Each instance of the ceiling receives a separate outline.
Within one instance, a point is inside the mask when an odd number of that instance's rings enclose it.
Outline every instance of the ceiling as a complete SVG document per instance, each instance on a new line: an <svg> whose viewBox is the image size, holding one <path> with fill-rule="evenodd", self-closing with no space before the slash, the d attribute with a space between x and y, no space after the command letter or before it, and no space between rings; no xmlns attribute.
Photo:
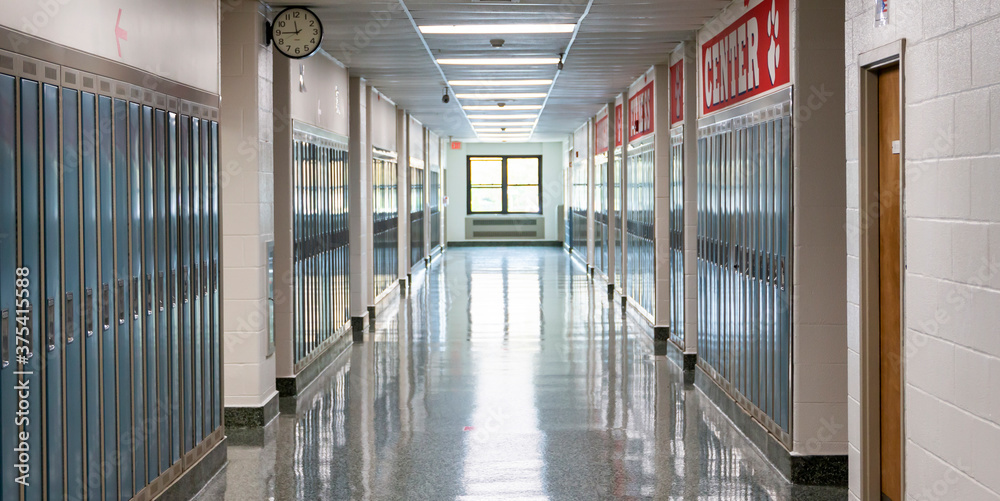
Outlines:
<svg viewBox="0 0 1000 501"><path fill-rule="evenodd" d="M433 131L460 140L477 139L467 115L514 113L497 109L497 112L463 111L462 105L528 104L545 105L531 135L532 141L561 140L587 120L654 64L666 62L670 52L731 2L725 0L316 0L310 7L322 18L325 30L323 49L348 67L352 76L363 77ZM517 24L524 23L553 23L578 24L574 33L487 35L421 35L416 25ZM541 66L473 66L436 64L436 58L538 57L555 58L567 52L563 71L553 64ZM555 80L551 85L524 87L454 87L450 104L444 104L441 100L446 84L442 71L448 80L513 79L538 79ZM548 93L547 99L456 99L453 93L489 93L518 92ZM489 42L496 37L506 40L502 48L493 48ZM275 8L298 3L280 0L268 3Z"/></svg>

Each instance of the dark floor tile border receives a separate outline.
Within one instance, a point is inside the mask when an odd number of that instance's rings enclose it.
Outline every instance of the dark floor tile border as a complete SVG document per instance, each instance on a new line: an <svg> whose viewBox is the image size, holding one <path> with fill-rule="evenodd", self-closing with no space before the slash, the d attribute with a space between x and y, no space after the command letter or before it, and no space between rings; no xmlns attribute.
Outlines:
<svg viewBox="0 0 1000 501"><path fill-rule="evenodd" d="M563 246L563 243L558 241L452 241L447 244L450 247L516 247L522 246L527 247L558 247Z"/></svg>
<svg viewBox="0 0 1000 501"><path fill-rule="evenodd" d="M689 353L684 353L680 347L673 342L669 341L654 341L654 351L657 356L665 356L678 366L682 368L685 373L694 371L697 363L697 354Z"/></svg>
<svg viewBox="0 0 1000 501"><path fill-rule="evenodd" d="M199 461L183 473L156 498L157 501L180 501L192 499L219 471L227 461L227 438L223 437L221 441Z"/></svg>
<svg viewBox="0 0 1000 501"><path fill-rule="evenodd" d="M695 384L764 455L769 462L786 478L794 484L844 487L848 486L848 460L846 455L793 455L771 434L730 397L715 381L699 368L695 372Z"/></svg>
<svg viewBox="0 0 1000 501"><path fill-rule="evenodd" d="M262 427L271 421L278 413L278 395L276 392L269 400L259 407L224 407L224 420L227 430L234 428Z"/></svg>
<svg viewBox="0 0 1000 501"><path fill-rule="evenodd" d="M269 443L273 443L275 437L279 426L279 419L274 419L260 427L234 428L226 427L226 438L229 446L234 447L264 447ZM275 402L280 402L281 398L275 398Z"/></svg>
<svg viewBox="0 0 1000 501"><path fill-rule="evenodd" d="M307 364L299 373L291 377L282 377L276 378L276 386L280 397L289 397L297 395L305 388L335 359L349 348L355 340L355 336L342 331L339 338L329 344L324 351Z"/></svg>
<svg viewBox="0 0 1000 501"><path fill-rule="evenodd" d="M653 326L653 337L655 341L668 341L670 337L670 328L667 326Z"/></svg>

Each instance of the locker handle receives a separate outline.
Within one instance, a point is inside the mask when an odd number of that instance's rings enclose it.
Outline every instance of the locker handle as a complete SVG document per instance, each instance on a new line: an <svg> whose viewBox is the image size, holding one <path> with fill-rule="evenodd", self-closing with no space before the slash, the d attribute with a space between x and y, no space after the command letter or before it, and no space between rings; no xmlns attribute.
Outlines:
<svg viewBox="0 0 1000 501"><path fill-rule="evenodd" d="M102 306L103 328L105 331L109 330L111 326L110 319L110 295L109 284L105 283L102 286Z"/></svg>
<svg viewBox="0 0 1000 501"><path fill-rule="evenodd" d="M153 313L153 302L152 295L153 291L152 286L152 275L147 273L145 284L146 311L147 316L151 316Z"/></svg>
<svg viewBox="0 0 1000 501"><path fill-rule="evenodd" d="M213 260L213 266L212 273L213 283L212 288L213 292L218 292L218 281L219 283L218 276L219 268L217 260Z"/></svg>
<svg viewBox="0 0 1000 501"><path fill-rule="evenodd" d="M92 336L94 332L93 327L93 292L92 288L87 288L85 292L85 319L84 317L86 337Z"/></svg>
<svg viewBox="0 0 1000 501"><path fill-rule="evenodd" d="M189 286L190 275L189 270L187 266L183 266L181 274L181 301L184 305L188 303Z"/></svg>
<svg viewBox="0 0 1000 501"><path fill-rule="evenodd" d="M159 294L157 298L158 306L158 311L163 312L165 308L165 300L164 298L165 294L163 290L164 284L164 278L165 274L163 271L159 271L157 278L157 291L159 291Z"/></svg>
<svg viewBox="0 0 1000 501"><path fill-rule="evenodd" d="M118 325L124 325L126 312L125 311L125 300L124 296L125 292L125 285L124 280L119 279L117 282L117 293L116 297L118 316Z"/></svg>
<svg viewBox="0 0 1000 501"><path fill-rule="evenodd" d="M139 296L140 292L139 281L139 277L133 276L131 282L131 304L133 320L137 320L139 317Z"/></svg>
<svg viewBox="0 0 1000 501"><path fill-rule="evenodd" d="M177 305L177 276L176 269L171 269L171 276L169 284L168 284L170 295L171 306L174 307Z"/></svg>
<svg viewBox="0 0 1000 501"><path fill-rule="evenodd" d="M47 298L46 302L47 308L47 316L46 320L47 334L47 351L53 351L55 348L55 298Z"/></svg>
<svg viewBox="0 0 1000 501"><path fill-rule="evenodd" d="M9 365L9 309L4 309L0 314L0 344L0 358L2 358L2 367L5 368Z"/></svg>
<svg viewBox="0 0 1000 501"><path fill-rule="evenodd" d="M75 318L73 304L73 293L71 292L65 293L64 322L64 331L66 334L66 343L69 344L74 342L75 338L74 332L75 334L74 322Z"/></svg>
<svg viewBox="0 0 1000 501"><path fill-rule="evenodd" d="M202 288L202 294L207 296L208 292L209 279L208 270L209 266L208 261L204 261L202 265L202 278L201 282Z"/></svg>
<svg viewBox="0 0 1000 501"><path fill-rule="evenodd" d="M783 292L785 289L786 285L785 258L781 258L780 263L780 287Z"/></svg>

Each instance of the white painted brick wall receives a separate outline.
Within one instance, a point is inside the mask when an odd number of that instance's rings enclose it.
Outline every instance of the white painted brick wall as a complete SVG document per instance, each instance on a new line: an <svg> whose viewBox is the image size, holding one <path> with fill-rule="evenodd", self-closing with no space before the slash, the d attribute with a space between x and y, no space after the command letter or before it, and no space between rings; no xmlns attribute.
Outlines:
<svg viewBox="0 0 1000 501"><path fill-rule="evenodd" d="M996 194L1000 175L1000 0L915 0L892 2L889 26L874 28L874 1L847 0L845 21L847 80L847 227L858 227L860 214L857 210L859 114L858 55L902 38L906 38L905 87L905 253L904 362L905 490L907 499L1000 499L1000 315L1000 198ZM848 266L849 428L850 483L851 499L861 499L860 436L860 371L859 240L848 234Z"/></svg>

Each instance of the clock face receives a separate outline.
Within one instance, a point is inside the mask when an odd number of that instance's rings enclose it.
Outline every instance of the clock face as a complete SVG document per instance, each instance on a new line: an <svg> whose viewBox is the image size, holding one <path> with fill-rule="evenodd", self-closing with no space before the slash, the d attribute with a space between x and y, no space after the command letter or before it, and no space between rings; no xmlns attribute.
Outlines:
<svg viewBox="0 0 1000 501"><path fill-rule="evenodd" d="M271 37L276 49L287 57L297 59L307 57L318 49L323 37L323 28L320 20L311 10L296 7L286 9L278 13L271 25Z"/></svg>

